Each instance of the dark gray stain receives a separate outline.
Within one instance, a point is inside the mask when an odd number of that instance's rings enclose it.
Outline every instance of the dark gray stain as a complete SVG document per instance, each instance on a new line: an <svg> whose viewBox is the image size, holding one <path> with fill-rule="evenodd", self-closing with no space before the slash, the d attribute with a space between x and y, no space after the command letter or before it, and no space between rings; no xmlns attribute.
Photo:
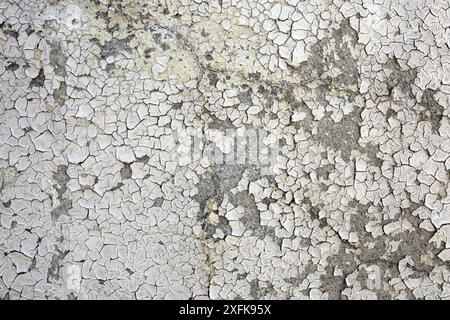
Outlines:
<svg viewBox="0 0 450 320"><path fill-rule="evenodd" d="M64 198L64 194L67 189L67 184L70 179L67 173L67 166L61 165L53 175L52 178L58 183L53 186L58 194L58 198L60 202L59 206L51 211L51 216L53 221L57 221L60 216L68 214L68 210L72 208L72 200Z"/></svg>
<svg viewBox="0 0 450 320"><path fill-rule="evenodd" d="M130 179L132 176L132 170L129 164L128 163L124 163L122 169L121 168L120 173L122 180Z"/></svg>
<svg viewBox="0 0 450 320"><path fill-rule="evenodd" d="M434 98L435 91L428 89L426 89L423 94L420 104L425 108L425 112L420 112L419 116L421 121L430 121L432 126L432 132L438 133L440 127L440 123L442 119L444 111L444 107L441 106Z"/></svg>
<svg viewBox="0 0 450 320"><path fill-rule="evenodd" d="M61 107L64 105L68 98L67 93L67 87L65 82L61 82L58 88L54 90L53 95L53 97L56 103Z"/></svg>
<svg viewBox="0 0 450 320"><path fill-rule="evenodd" d="M233 125L233 124L230 119L221 120L216 117L215 115L211 114L210 113L210 118L213 120L209 123L208 124L209 128L218 130L235 129L237 128Z"/></svg>
<svg viewBox="0 0 450 320"><path fill-rule="evenodd" d="M9 63L5 68L7 71L11 71L13 72L17 70L18 68L19 70L19 65L17 63L13 62Z"/></svg>
<svg viewBox="0 0 450 320"><path fill-rule="evenodd" d="M198 189L198 193L194 198L200 205L200 212L204 212L207 199L214 199L219 205L223 200L224 193L237 186L237 184L240 180L246 168L244 165L216 165L209 168L209 169L201 178L199 182L196 186Z"/></svg>
<svg viewBox="0 0 450 320"><path fill-rule="evenodd" d="M44 70L45 69L41 68L37 76L31 80L30 85L31 88L36 87L41 87L44 85L46 77L45 78Z"/></svg>
<svg viewBox="0 0 450 320"><path fill-rule="evenodd" d="M411 98L416 99L412 91L412 85L417 75L417 70L415 69L403 70L396 59L390 59L384 64L384 68L390 70L391 72L389 76L386 80L386 85L390 96L394 88L399 88L403 93L407 94Z"/></svg>
<svg viewBox="0 0 450 320"><path fill-rule="evenodd" d="M148 163L149 160L149 156L145 155L144 156L136 158L136 162L144 163Z"/></svg>
<svg viewBox="0 0 450 320"><path fill-rule="evenodd" d="M337 88L346 89L350 86L354 87L358 85L360 76L358 70L358 65L351 53L351 48L348 46L354 47L357 45L358 35L351 27L348 18L341 22L339 29L332 29L328 35L314 45L309 59L295 68L291 67L292 71L298 76L301 81L305 81L317 79L323 80ZM333 69L337 68L341 70L340 74L333 78L324 78L325 73ZM333 39L335 46L331 43ZM350 42L345 40L350 38ZM331 54L326 54L329 50Z"/></svg>
<svg viewBox="0 0 450 320"><path fill-rule="evenodd" d="M360 135L359 117L354 113L343 117L343 118L340 122L336 123L331 119L325 118L319 122L317 134L312 136L313 139L318 141L323 145L337 151L340 151L343 159L349 162L351 152L352 150L361 148L358 143Z"/></svg>
<svg viewBox="0 0 450 320"><path fill-rule="evenodd" d="M11 201L9 200L1 204L6 208L9 208L11 205Z"/></svg>
<svg viewBox="0 0 450 320"><path fill-rule="evenodd" d="M249 106L251 106L253 105L252 98L252 89L249 87L245 87L244 85L244 90L240 91L238 94L238 98L241 104Z"/></svg>
<svg viewBox="0 0 450 320"><path fill-rule="evenodd" d="M19 35L19 32L15 30L13 30L11 25L12 24L3 22L3 23L0 24L0 29L7 35L16 39L18 39Z"/></svg>
<svg viewBox="0 0 450 320"><path fill-rule="evenodd" d="M208 76L209 84L210 85L214 87L216 87L217 84L219 79L218 78L217 74L215 73L208 73L207 78Z"/></svg>
<svg viewBox="0 0 450 320"><path fill-rule="evenodd" d="M118 54L122 51L131 52L132 50L129 46L130 41L135 37L134 35L130 35L125 38L120 39L114 38L112 40L106 41L104 45L101 45L99 41L97 40L92 40L95 42L99 45L101 49L100 56L102 59L106 59L110 56L114 56Z"/></svg>
<svg viewBox="0 0 450 320"><path fill-rule="evenodd" d="M62 251L57 251L52 257L51 263L49 268L47 272L47 282L50 283L58 281L60 278L60 274L61 262L69 252L70 251L60 252Z"/></svg>
<svg viewBox="0 0 450 320"><path fill-rule="evenodd" d="M163 197L159 197L154 200L154 204L153 207L161 207L164 201L164 198Z"/></svg>
<svg viewBox="0 0 450 320"><path fill-rule="evenodd" d="M55 74L62 77L66 76L66 66L67 58L64 54L61 45L61 43L57 42L55 42L51 44L50 57L50 61L51 63L54 67Z"/></svg>

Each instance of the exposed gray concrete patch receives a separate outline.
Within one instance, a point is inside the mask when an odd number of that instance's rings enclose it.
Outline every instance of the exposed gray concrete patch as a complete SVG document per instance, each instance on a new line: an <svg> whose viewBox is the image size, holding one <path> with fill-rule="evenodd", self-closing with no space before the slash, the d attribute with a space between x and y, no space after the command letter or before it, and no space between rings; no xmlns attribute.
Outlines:
<svg viewBox="0 0 450 320"><path fill-rule="evenodd" d="M0 8L0 299L444 299L450 298L450 202L449 193L450 147L449 92L448 4L442 0L426 6L416 1L406 4L396 1L292 1L265 0L153 2L143 1L42 1L7 2Z"/></svg>
<svg viewBox="0 0 450 320"><path fill-rule="evenodd" d="M66 67L67 58L64 54L63 50L61 46L61 43L52 43L51 45L50 58L51 62L54 66L55 74L63 77L67 75L66 70L65 65Z"/></svg>

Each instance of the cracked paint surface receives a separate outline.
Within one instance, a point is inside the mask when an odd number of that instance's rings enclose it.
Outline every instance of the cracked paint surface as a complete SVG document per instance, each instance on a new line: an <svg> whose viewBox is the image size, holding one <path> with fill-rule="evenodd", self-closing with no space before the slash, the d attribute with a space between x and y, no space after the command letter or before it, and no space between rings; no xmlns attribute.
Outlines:
<svg viewBox="0 0 450 320"><path fill-rule="evenodd" d="M449 299L450 291L450 3L446 0L423 1L417 0L211 0L90 0L0 0L0 299ZM236 139L256 130L265 137L243 143L247 161L213 163L207 153L234 154ZM276 156L263 165L249 160L263 152L276 152ZM200 141L192 153L190 137L201 135Z"/></svg>

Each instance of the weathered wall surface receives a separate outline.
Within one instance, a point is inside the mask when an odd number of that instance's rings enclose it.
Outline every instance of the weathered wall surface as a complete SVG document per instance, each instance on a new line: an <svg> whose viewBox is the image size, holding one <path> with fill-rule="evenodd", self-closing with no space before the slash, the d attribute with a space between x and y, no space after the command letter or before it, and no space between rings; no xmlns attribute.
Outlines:
<svg viewBox="0 0 450 320"><path fill-rule="evenodd" d="M0 299L183 299L208 297L212 299L444 299L450 297L450 51L450 5L448 0L423 1L419 0L285 0L165 0L84 0L74 1L0 0Z"/></svg>

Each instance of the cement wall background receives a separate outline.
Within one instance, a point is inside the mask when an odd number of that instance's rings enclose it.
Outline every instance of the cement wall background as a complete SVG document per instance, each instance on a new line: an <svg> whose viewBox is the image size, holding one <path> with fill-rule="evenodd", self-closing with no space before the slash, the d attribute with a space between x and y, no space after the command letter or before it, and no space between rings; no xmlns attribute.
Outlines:
<svg viewBox="0 0 450 320"><path fill-rule="evenodd" d="M446 0L423 1L417 0L285 0L180 0L90 0L0 0L0 299L446 299L450 297L450 51L450 3Z"/></svg>

